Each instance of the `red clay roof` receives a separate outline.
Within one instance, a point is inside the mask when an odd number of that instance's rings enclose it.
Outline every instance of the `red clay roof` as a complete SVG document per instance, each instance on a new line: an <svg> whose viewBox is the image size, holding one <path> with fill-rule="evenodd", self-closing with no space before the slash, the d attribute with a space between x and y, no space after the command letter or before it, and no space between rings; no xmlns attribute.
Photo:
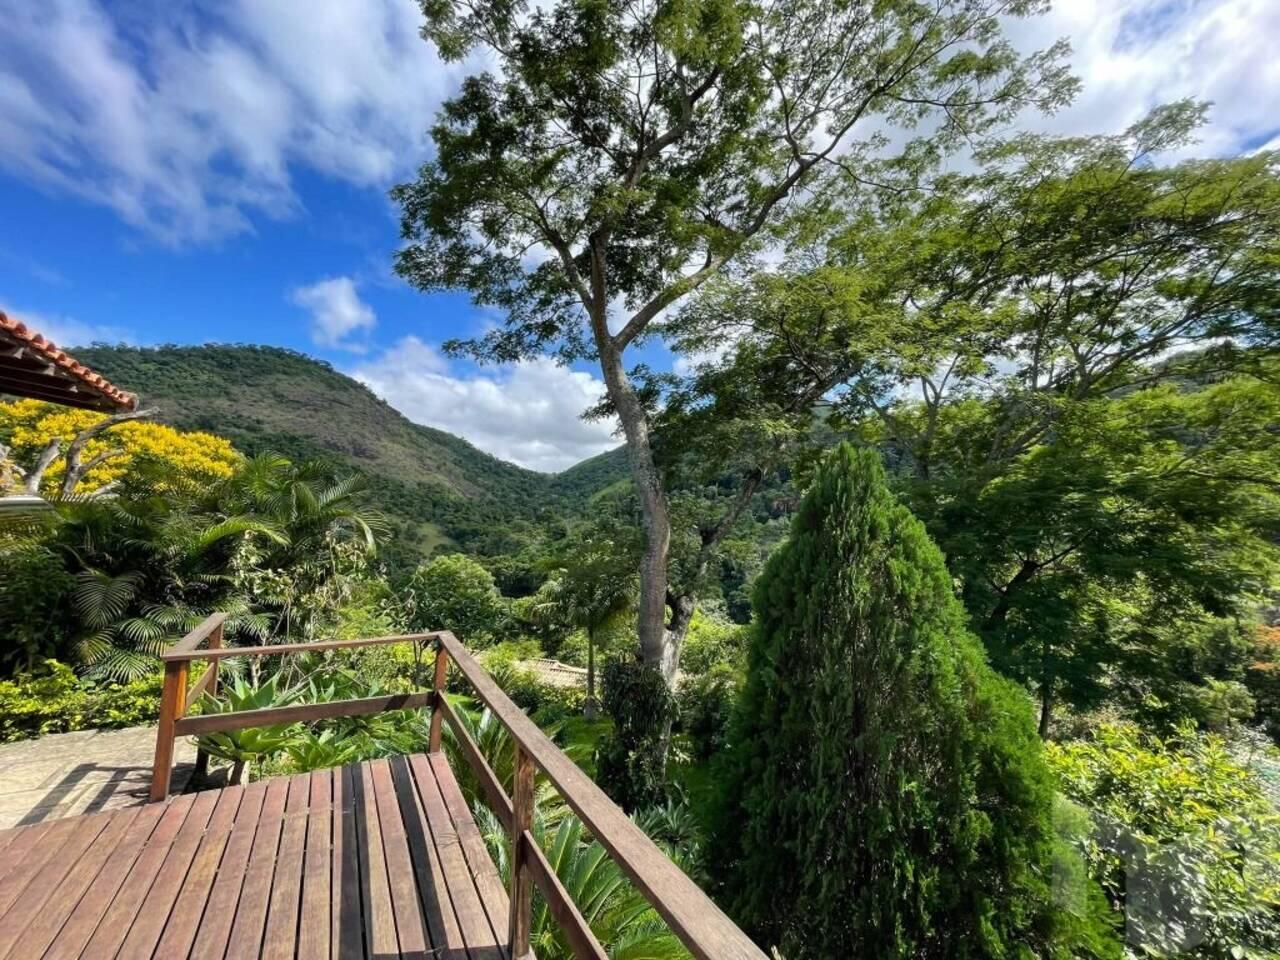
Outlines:
<svg viewBox="0 0 1280 960"><path fill-rule="evenodd" d="M126 411L136 408L137 397L114 386L107 379L76 360L32 328L0 312L0 392L84 408L111 411Z"/></svg>

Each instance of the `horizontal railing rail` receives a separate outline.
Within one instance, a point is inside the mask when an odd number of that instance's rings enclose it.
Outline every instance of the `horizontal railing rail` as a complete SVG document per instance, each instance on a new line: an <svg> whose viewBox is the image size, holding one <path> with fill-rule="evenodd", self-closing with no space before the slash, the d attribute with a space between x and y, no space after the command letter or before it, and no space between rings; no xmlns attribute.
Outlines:
<svg viewBox="0 0 1280 960"><path fill-rule="evenodd" d="M234 647L223 646L224 613L212 615L162 655L165 671L150 798L162 801L168 793L175 737L336 717L369 715L386 711L431 707L428 750L440 752L444 722L452 729L459 752L474 772L485 798L506 829L512 844L509 943L512 960L531 960L532 889L536 886L578 960L604 960L606 953L532 834L536 774L544 775L697 960L765 960L765 955L657 845L510 700L452 633L448 631L309 643ZM217 695L219 662L227 657L266 656L364 648L405 642L434 643L437 650L431 691L193 716L185 716L202 694ZM515 751L513 796L509 796L445 693L449 664L453 664L509 734ZM188 690L191 663L201 661L209 663L199 681Z"/></svg>

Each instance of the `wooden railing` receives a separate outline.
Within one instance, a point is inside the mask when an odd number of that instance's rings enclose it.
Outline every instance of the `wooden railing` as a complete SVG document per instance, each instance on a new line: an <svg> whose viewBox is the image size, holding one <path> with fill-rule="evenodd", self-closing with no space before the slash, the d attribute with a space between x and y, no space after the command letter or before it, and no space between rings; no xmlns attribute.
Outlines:
<svg viewBox="0 0 1280 960"><path fill-rule="evenodd" d="M440 751L444 723L448 723L491 808L506 827L512 842L509 943L512 960L531 959L532 890L536 886L577 958L605 959L607 955L532 834L536 776L544 775L697 960L765 960L765 955L658 846L509 699L451 632L446 631L355 640L229 648L222 646L223 615L215 614L163 654L165 676L151 793L152 800L165 799L171 774L174 739L179 736L430 706L429 751ZM189 717L187 710L203 692L217 693L219 660L234 656L263 656L365 647L405 642L433 643L436 648L432 691ZM515 751L513 796L509 796L444 692L451 662L510 735ZM203 677L188 690L190 663L200 660L209 661Z"/></svg>

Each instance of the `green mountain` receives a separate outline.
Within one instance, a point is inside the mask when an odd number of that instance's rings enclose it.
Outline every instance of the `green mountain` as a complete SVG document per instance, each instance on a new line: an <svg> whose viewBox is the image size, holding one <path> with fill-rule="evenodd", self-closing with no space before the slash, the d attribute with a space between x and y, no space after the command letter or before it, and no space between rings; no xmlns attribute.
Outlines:
<svg viewBox="0 0 1280 960"><path fill-rule="evenodd" d="M630 476L626 446L621 446L584 460L560 473L551 476L551 489L553 494L574 504L581 504L598 492Z"/></svg>
<svg viewBox="0 0 1280 960"><path fill-rule="evenodd" d="M77 357L123 388L138 393L143 405L158 407L157 419L180 428L202 430L225 436L248 455L272 450L295 459L323 459L367 475L377 504L391 519L394 530L386 557L393 566L409 565L442 544L486 555L517 549L522 527L577 508L588 496L626 476L626 460L621 449L596 456L558 475L541 474L501 460L449 433L412 423L362 384L324 363L291 350L266 346L209 345L148 348L100 346L77 349Z"/></svg>

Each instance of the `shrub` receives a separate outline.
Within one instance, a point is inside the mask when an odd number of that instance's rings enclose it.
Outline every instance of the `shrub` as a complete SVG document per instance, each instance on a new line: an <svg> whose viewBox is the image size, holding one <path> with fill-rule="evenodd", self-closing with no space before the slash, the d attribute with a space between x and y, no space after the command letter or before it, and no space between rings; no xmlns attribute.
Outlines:
<svg viewBox="0 0 1280 960"><path fill-rule="evenodd" d="M1280 817L1268 802L1258 778L1234 760L1224 739L1216 735L1198 733L1188 725L1166 740L1144 732L1132 723L1101 725L1090 740L1047 746L1048 757L1067 795L1092 811L1095 829L1077 842L1116 909L1124 913L1130 946L1151 956L1190 955L1220 957L1271 956L1280 946Z"/></svg>
<svg viewBox="0 0 1280 960"><path fill-rule="evenodd" d="M735 668L741 668L745 658L747 627L714 617L699 609L693 616L681 653L680 666L685 673L695 675L705 673L717 665L725 665Z"/></svg>
<svg viewBox="0 0 1280 960"><path fill-rule="evenodd" d="M158 717L162 675L157 673L126 683L98 683L78 678L70 667L55 660L46 660L37 670L15 676L12 680L0 682L0 742L11 742L50 734L97 728L116 728L153 723Z"/></svg>
<svg viewBox="0 0 1280 960"><path fill-rule="evenodd" d="M596 760L598 779L601 785L618 804L629 811L655 804L665 799L665 740L676 713L675 700L657 668L632 660L613 660L603 670L603 706L614 725L613 733L598 749Z"/></svg>
<svg viewBox="0 0 1280 960"><path fill-rule="evenodd" d="M693 755L696 760L706 760L719 752L727 744L729 726L740 683L740 676L730 665L721 663L713 665L707 672L686 679L679 688L677 698L682 729L689 737Z"/></svg>
<svg viewBox="0 0 1280 960"><path fill-rule="evenodd" d="M979 642L969 633L942 556L921 525L889 492L877 454L841 445L822 464L792 523L790 538L771 556L754 590L757 629L752 634L746 684L735 714L732 745L723 768L710 857L730 913L763 943L777 945L787 957L1006 957L1052 955L1058 930L1049 895L1054 848L1052 784L1025 693L995 675L986 665Z"/></svg>
<svg viewBox="0 0 1280 960"><path fill-rule="evenodd" d="M19 541L0 544L0 624L4 625L4 643L0 653L0 676L8 676L21 671L29 671L43 659L65 656L71 652L74 624L67 598L75 585L74 577L67 572L60 557L45 543Z"/></svg>

